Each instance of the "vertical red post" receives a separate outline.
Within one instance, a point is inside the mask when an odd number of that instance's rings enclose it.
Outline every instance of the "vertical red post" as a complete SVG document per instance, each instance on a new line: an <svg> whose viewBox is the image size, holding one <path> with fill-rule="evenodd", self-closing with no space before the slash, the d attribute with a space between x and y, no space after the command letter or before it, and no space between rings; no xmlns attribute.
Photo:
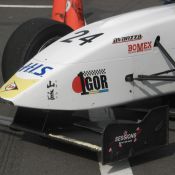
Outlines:
<svg viewBox="0 0 175 175"><path fill-rule="evenodd" d="M84 26L85 24L83 12L83 7L82 0L67 0L67 5L66 14L65 23L75 30L79 28Z"/></svg>
<svg viewBox="0 0 175 175"><path fill-rule="evenodd" d="M62 22L64 23L65 21L66 10L66 6L67 0L53 0L53 4L52 15L52 19L57 21Z"/></svg>
<svg viewBox="0 0 175 175"><path fill-rule="evenodd" d="M85 24L83 12L83 5L82 0L54 0L53 3L52 19L57 20L55 21L63 22L69 26L73 29L75 30L79 28L84 26Z"/></svg>

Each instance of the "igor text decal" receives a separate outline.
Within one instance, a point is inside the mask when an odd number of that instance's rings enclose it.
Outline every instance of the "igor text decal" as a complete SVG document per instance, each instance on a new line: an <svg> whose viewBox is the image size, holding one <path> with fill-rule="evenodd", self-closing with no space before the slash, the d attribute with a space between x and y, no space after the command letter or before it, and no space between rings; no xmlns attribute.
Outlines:
<svg viewBox="0 0 175 175"><path fill-rule="evenodd" d="M128 42L140 40L144 37L140 34L139 35L135 35L129 36L118 38L114 38L113 43L114 44Z"/></svg>
<svg viewBox="0 0 175 175"><path fill-rule="evenodd" d="M128 45L128 53L135 53L148 51L152 49L152 41L148 41L150 42L145 42L141 43L133 44Z"/></svg>
<svg viewBox="0 0 175 175"><path fill-rule="evenodd" d="M96 70L93 70L80 72L74 79L72 83L72 88L75 93L80 93L82 95L86 95L100 93L108 92L109 91L108 87L108 83L106 74L106 70L104 69L100 69Z"/></svg>
<svg viewBox="0 0 175 175"><path fill-rule="evenodd" d="M34 63L30 63L25 65L17 72L24 72L29 73L34 75L39 76L41 77L49 71L53 69L52 67L43 65L44 64Z"/></svg>

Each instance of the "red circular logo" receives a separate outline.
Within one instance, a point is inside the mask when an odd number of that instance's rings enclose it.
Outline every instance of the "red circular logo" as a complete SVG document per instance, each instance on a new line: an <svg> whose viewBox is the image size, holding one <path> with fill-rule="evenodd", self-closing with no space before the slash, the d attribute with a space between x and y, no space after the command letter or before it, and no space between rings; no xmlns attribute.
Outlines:
<svg viewBox="0 0 175 175"><path fill-rule="evenodd" d="M72 89L77 93L81 93L82 91L82 89L81 80L79 76L75 77L72 83Z"/></svg>

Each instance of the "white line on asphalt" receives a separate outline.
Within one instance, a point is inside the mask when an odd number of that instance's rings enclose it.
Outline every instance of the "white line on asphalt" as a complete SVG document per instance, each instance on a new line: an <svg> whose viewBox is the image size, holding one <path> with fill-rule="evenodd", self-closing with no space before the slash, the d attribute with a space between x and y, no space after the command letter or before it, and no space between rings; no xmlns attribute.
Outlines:
<svg viewBox="0 0 175 175"><path fill-rule="evenodd" d="M133 175L132 168L131 170L130 164L128 160L124 160L122 161L118 161L113 163L109 165L102 165L99 161L100 172L101 170L101 175Z"/></svg>
<svg viewBox="0 0 175 175"><path fill-rule="evenodd" d="M0 8L52 8L52 5L6 5L0 4Z"/></svg>

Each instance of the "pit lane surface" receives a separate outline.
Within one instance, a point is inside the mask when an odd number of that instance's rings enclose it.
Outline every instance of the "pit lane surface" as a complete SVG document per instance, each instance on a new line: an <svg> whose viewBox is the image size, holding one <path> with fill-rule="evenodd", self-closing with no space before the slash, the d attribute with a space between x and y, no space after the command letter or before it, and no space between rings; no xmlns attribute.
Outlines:
<svg viewBox="0 0 175 175"><path fill-rule="evenodd" d="M119 174L150 175L171 175L175 174L175 124L170 121L170 145L147 154L135 158L128 161L131 163L131 170L127 162L120 162L113 165L101 166L99 167L98 158L96 154L70 146L60 144L56 142L40 138L40 137L22 133L23 132L13 132L4 127L0 127L0 175L36 175L53 175L60 174L83 175L114 174ZM36 17L51 17L51 11L50 7L52 0L0 0L0 55L1 58L3 49L8 38L17 26L28 19ZM111 16L125 12L156 5L163 3L158 0L147 0L143 1L139 0L96 0L97 1L89 0L84 0L84 9L86 18L88 23L102 19ZM13 117L16 109L8 106L0 105L0 114L1 118L5 116L9 117ZM29 5L36 5L41 7L36 8L29 8ZM22 5L14 8L10 5ZM1 84L3 79L0 76ZM2 5L8 5L8 7L1 6ZM46 7L39 6L41 5Z"/></svg>

